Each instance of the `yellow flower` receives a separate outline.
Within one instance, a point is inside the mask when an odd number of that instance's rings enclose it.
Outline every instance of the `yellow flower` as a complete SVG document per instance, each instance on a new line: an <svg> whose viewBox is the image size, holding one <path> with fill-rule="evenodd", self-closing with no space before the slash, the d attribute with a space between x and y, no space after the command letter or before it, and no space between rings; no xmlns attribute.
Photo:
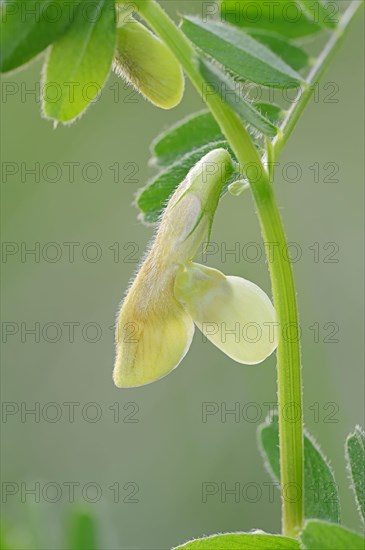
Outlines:
<svg viewBox="0 0 365 550"><path fill-rule="evenodd" d="M189 349L194 332L194 323L218 347L235 360L242 363L251 364L260 362L273 352L277 344L276 339L272 338L272 325L275 321L275 311L267 295L257 285L238 277L226 277L218 271L192 262L200 246L209 236L211 226L223 184L233 172L234 168L229 153L223 149L217 149L204 156L190 172L171 197L161 219L154 241L136 277L128 291L119 313L116 331L116 342L117 352L114 371L114 382L119 387L134 387L150 383L163 377L177 367ZM233 325L235 333L230 333ZM257 332L253 336L252 328Z"/></svg>
<svg viewBox="0 0 365 550"><path fill-rule="evenodd" d="M147 99L157 106L164 109L171 109L180 103L184 92L184 78L181 67L167 46L145 26L134 20L122 21L117 31L117 44L113 68L117 75L123 77L131 84Z"/></svg>

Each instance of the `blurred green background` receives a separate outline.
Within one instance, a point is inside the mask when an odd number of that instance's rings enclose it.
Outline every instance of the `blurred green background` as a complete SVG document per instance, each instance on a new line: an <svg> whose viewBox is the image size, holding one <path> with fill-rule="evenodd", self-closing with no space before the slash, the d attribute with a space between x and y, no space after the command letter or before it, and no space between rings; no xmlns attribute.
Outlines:
<svg viewBox="0 0 365 550"><path fill-rule="evenodd" d="M259 528L272 533L280 530L280 494L272 491L256 445L256 431L276 397L274 356L255 367L235 364L196 333L190 352L177 370L158 383L136 390L116 390L111 379L114 351L112 326L118 306L153 231L139 223L132 202L136 192L154 172L148 164L150 142L159 131L202 106L189 84L182 104L171 113L157 110L111 74L102 97L76 125L56 128L40 117L36 88L41 66L40 60L2 80L2 197L3 201L2 316L3 326L2 377L2 448L3 516L8 532L8 544L18 548L84 548L77 531L84 525L91 536L87 548L163 550L201 534ZM276 190L288 237L302 257L294 264L302 330L305 422L333 464L340 490L343 523L358 529L358 521L346 474L343 448L346 434L364 419L363 338L363 119L364 69L362 16L358 17L319 89L318 102L312 100L283 154L277 172ZM225 197L218 210L211 237L219 251L208 258L209 265L252 280L270 292L269 277L263 254L253 261L263 244L251 199L248 192L239 198ZM165 2L171 12L199 10L201 2ZM92 540L87 513L96 518L96 543ZM214 403L215 414L202 419L204 403ZM207 481L218 491L204 500L203 493ZM221 494L239 484L240 496ZM337 183L328 181L334 167L338 164ZM296 167L286 163L297 163L303 175L294 183ZM315 181L313 164L318 163L319 181ZM229 409L239 410L239 417L223 413ZM242 253L240 258L224 252L233 249ZM38 249L39 255L25 254L26 249ZM36 335L26 331L36 327Z"/></svg>

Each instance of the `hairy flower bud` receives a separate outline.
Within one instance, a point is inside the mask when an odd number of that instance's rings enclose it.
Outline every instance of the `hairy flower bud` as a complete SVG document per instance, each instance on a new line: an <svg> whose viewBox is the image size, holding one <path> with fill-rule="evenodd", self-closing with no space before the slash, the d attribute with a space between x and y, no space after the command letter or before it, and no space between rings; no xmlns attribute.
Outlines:
<svg viewBox="0 0 365 550"><path fill-rule="evenodd" d="M157 106L164 109L171 109L180 103L184 90L184 78L181 67L167 46L145 26L133 19L123 23L117 30L117 45L113 68L117 75L124 77L130 83L147 99Z"/></svg>

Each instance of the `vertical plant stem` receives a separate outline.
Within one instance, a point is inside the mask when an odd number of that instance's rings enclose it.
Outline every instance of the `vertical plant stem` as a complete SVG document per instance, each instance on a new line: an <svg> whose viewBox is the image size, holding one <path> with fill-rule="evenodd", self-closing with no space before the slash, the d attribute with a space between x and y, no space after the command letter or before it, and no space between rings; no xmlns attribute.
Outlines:
<svg viewBox="0 0 365 550"><path fill-rule="evenodd" d="M273 192L269 193L266 200L262 201L260 191L253 185L252 190L255 200L260 221L265 245L271 248L272 255L266 250L269 266L274 301L280 328L280 334L277 352L277 379L279 430L282 507L282 530L285 535L297 535L302 526L304 517L303 488L303 466L304 460L303 443L302 388L299 326L295 287L291 263L282 253L287 250L287 243L282 222Z"/></svg>
<svg viewBox="0 0 365 550"><path fill-rule="evenodd" d="M246 163L257 165L260 177L251 182L251 188L257 211L265 244L275 246L276 253L272 256L267 252L274 301L280 327L279 342L277 355L278 400L282 502L282 530L285 535L296 536L303 524L303 459L302 388L298 316L294 281L291 263L283 256L283 251L287 250L287 241L270 180L257 151L240 119L218 94L206 94L207 84L199 72L196 52L187 38L176 26L155 0L134 0L133 5L137 6L140 14L152 28L169 47L183 67L186 73L213 114L238 159L243 173ZM313 90L311 79L316 82L327 67L345 28L359 7L359 2L353 1L340 22L337 32L333 34L328 44L313 70L301 98L290 111L280 134L273 144L273 154L277 157L309 99Z"/></svg>

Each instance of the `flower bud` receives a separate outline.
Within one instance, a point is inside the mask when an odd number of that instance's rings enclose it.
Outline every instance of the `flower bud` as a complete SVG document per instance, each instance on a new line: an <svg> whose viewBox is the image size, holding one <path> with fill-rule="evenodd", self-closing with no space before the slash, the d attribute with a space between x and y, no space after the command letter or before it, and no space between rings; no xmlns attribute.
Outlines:
<svg viewBox="0 0 365 550"><path fill-rule="evenodd" d="M184 77L180 65L167 46L145 26L136 21L123 22L121 27L117 29L117 45L113 68L117 75L124 77L130 83L147 99L157 106L164 109L171 109L180 103L184 90Z"/></svg>
<svg viewBox="0 0 365 550"><path fill-rule="evenodd" d="M202 243L208 240L214 216L224 184L234 172L234 166L230 154L223 147L209 152L191 169L185 179L178 187L170 199L161 219L153 249L158 250L161 263L166 259L168 263L182 264L190 260L194 257Z"/></svg>

